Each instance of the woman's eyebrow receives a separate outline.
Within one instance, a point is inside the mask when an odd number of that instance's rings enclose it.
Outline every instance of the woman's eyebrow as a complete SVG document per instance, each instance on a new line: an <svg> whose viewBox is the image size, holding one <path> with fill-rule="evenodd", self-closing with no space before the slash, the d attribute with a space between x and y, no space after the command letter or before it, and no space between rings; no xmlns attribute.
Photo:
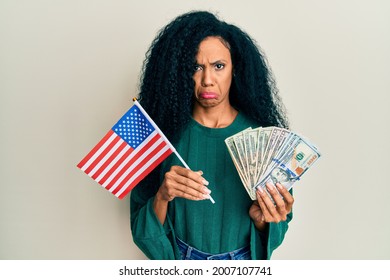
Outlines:
<svg viewBox="0 0 390 280"><path fill-rule="evenodd" d="M221 63L226 63L226 60L222 59L217 59L219 60L216 60L212 62L211 62L207 64L214 65ZM206 65L201 63L196 62L196 65L202 66Z"/></svg>

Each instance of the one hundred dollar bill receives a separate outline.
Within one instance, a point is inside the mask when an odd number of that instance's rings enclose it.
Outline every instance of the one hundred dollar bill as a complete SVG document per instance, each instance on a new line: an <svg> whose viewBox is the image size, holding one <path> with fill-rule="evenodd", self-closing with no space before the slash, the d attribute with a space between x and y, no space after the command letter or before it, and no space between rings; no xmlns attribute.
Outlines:
<svg viewBox="0 0 390 280"><path fill-rule="evenodd" d="M260 180L255 186L255 188L264 188L266 183L270 182L274 184L279 183L289 190L296 181L300 180L303 175L318 159L321 155L317 149L311 144L302 138L299 138L299 140L295 142L294 146L287 150L285 155L280 158L274 158L273 160L274 164L267 170Z"/></svg>
<svg viewBox="0 0 390 280"><path fill-rule="evenodd" d="M320 154L317 148L297 134L286 129L272 126L268 127L249 128L242 131L225 139L228 150L242 182L245 188L252 200L256 200L256 192L257 188L264 188L267 182L280 183L289 190L295 182L299 180L302 176L313 164L320 156Z"/></svg>

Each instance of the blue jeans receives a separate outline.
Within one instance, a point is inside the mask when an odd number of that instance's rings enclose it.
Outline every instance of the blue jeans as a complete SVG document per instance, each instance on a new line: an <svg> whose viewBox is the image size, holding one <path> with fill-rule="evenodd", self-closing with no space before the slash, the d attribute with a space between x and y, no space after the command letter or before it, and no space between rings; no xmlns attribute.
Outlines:
<svg viewBox="0 0 390 280"><path fill-rule="evenodd" d="M249 245L247 246L230 252L218 254L211 254L200 251L195 248L190 246L181 240L176 238L177 243L181 254L182 260L250 260L251 258L250 249Z"/></svg>

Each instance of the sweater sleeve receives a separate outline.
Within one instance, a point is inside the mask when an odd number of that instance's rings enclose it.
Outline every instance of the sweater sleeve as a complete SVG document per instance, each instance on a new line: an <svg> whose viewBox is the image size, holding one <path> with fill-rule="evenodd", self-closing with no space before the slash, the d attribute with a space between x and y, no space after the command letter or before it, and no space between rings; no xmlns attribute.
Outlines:
<svg viewBox="0 0 390 280"><path fill-rule="evenodd" d="M140 184L132 190L130 201L131 225L132 234L134 242L149 259L158 260L167 260L174 259L178 254L176 246L172 245L175 238L172 225L172 224L168 215L166 221L163 226L159 221L153 209L153 202L155 194L157 190L152 188L146 184Z"/></svg>
<svg viewBox="0 0 390 280"><path fill-rule="evenodd" d="M269 228L268 240L267 245L267 260L271 259L272 254L275 249L279 247L282 243L289 226L288 225L292 218L292 213L291 213L287 215L287 220L283 222L277 223L270 223Z"/></svg>
<svg viewBox="0 0 390 280"><path fill-rule="evenodd" d="M251 240L250 244L251 244L252 259L263 260L270 260L272 255L273 251L281 245L284 239L286 233L288 229L288 224L292 218L292 213L287 215L287 220L282 222L276 223L270 223L267 229L263 232L259 232L255 227L252 222L251 229Z"/></svg>
<svg viewBox="0 0 390 280"><path fill-rule="evenodd" d="M288 223L292 220L293 214L291 211L287 216L287 220L277 223L270 223L267 229L263 232L259 232L252 222L251 229L251 243L252 259L265 259L270 260L272 255L273 251L281 245L284 239L286 233L289 227ZM292 188L290 192L292 195Z"/></svg>

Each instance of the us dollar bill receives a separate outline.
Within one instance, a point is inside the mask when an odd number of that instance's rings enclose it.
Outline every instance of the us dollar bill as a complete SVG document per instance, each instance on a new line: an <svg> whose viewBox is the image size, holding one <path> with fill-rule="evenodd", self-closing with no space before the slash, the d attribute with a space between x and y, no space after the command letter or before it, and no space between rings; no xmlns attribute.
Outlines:
<svg viewBox="0 0 390 280"><path fill-rule="evenodd" d="M308 141L304 139L299 135L286 129L272 126L268 127L249 128L242 131L225 139L226 145L235 167L246 190L252 200L256 200L256 191L259 187L264 188L267 182L275 183L280 182L285 188L289 190L295 182L299 180L302 176L320 156L320 153L316 147Z"/></svg>
<svg viewBox="0 0 390 280"><path fill-rule="evenodd" d="M249 178L249 183L252 187L256 182L256 177L255 177L257 165L257 149L256 149L257 130L250 130L243 134L244 146L245 154L245 158L244 160L246 161L248 170L247 171Z"/></svg>
<svg viewBox="0 0 390 280"><path fill-rule="evenodd" d="M239 132L239 133L225 139L225 144L227 145L228 151L238 172L238 173L243 184L248 191L251 191L252 187L249 183L249 177L247 177L245 170L239 155L239 151L237 149L235 142L235 138L243 132ZM246 129L250 131L251 128Z"/></svg>
<svg viewBox="0 0 390 280"><path fill-rule="evenodd" d="M260 180L255 186L255 188L265 188L265 184L269 182L274 184L279 183L288 190L290 190L294 183L299 180L307 171L318 159L321 155L317 148L299 136L299 140L295 141L294 145L289 149L287 149L286 154L281 156L280 158L274 158L273 160L274 164L267 170Z"/></svg>

